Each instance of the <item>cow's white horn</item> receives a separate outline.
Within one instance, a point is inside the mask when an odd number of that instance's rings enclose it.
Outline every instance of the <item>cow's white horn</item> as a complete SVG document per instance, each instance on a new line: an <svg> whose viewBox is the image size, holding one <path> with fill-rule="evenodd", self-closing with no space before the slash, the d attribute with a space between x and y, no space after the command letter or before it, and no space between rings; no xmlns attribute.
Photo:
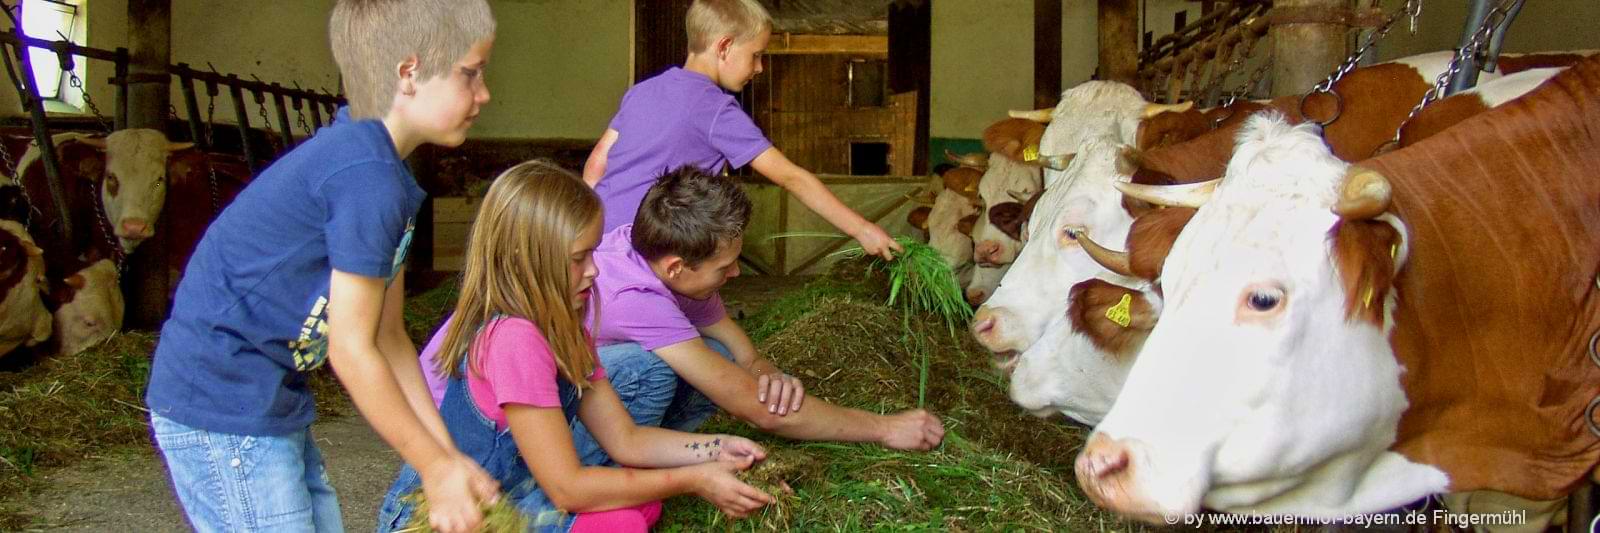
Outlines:
<svg viewBox="0 0 1600 533"><path fill-rule="evenodd" d="M1067 154L1063 155L1054 155L1040 156L1039 161L1041 165L1052 170L1065 171L1076 154Z"/></svg>
<svg viewBox="0 0 1600 533"><path fill-rule="evenodd" d="M1114 185L1124 195L1160 206L1198 208L1205 204L1214 192L1221 178L1189 184L1159 186L1117 181Z"/></svg>
<svg viewBox="0 0 1600 533"><path fill-rule="evenodd" d="M1356 220L1370 219L1383 213L1389 208L1392 192L1392 187L1386 178L1374 170L1353 166L1346 173L1340 191L1339 198L1333 208L1334 213L1345 219Z"/></svg>
<svg viewBox="0 0 1600 533"><path fill-rule="evenodd" d="M1053 118L1054 108L1044 108L1030 111L1022 110L1012 110L1007 114L1012 118L1028 119L1036 122L1049 124Z"/></svg>
<svg viewBox="0 0 1600 533"><path fill-rule="evenodd" d="M1142 118L1149 118L1161 113L1168 112L1183 112L1192 109L1194 105L1194 101L1188 101L1175 104L1163 104L1151 103L1146 105L1142 114Z"/></svg>

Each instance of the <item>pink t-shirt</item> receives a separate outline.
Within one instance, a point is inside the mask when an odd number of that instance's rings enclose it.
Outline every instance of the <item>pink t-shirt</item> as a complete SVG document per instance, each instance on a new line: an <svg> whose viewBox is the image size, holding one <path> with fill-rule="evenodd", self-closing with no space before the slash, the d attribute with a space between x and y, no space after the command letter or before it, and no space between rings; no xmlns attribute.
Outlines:
<svg viewBox="0 0 1600 533"><path fill-rule="evenodd" d="M506 403L552 408L561 408L557 382L559 372L550 346L536 325L525 319L508 317L496 320L485 326L474 342L474 351L481 359L476 372L470 364L466 377L470 394L478 410L503 430L509 426L503 407ZM436 406L442 403L448 379L437 373L434 356L439 350L451 322L447 321L431 340L419 357ZM604 379L606 375L596 357L596 368L589 377L590 381Z"/></svg>
<svg viewBox="0 0 1600 533"><path fill-rule="evenodd" d="M705 300L695 300L672 292L652 271L648 262L633 249L631 243L632 224L625 224L606 234L593 255L598 274L594 281L593 293L599 302L600 324L589 324L599 346L635 342L650 351L700 337L699 328L708 327L723 319L726 314L720 295L716 294Z"/></svg>

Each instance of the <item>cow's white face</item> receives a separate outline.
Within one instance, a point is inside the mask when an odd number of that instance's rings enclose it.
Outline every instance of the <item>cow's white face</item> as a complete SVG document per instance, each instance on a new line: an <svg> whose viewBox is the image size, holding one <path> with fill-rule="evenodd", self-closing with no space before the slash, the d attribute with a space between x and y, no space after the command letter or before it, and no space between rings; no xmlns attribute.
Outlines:
<svg viewBox="0 0 1600 533"><path fill-rule="evenodd" d="M1257 116L1247 125L1223 182L1177 238L1162 273L1163 309L1116 402L1078 459L1079 484L1099 504L1150 522L1199 510L1199 506L1242 512L1285 512L1317 516L1374 511L1410 501L1393 499L1420 486L1444 489L1442 472L1410 464L1385 449L1393 443L1400 414L1408 405L1399 381L1401 370L1387 341L1387 325L1347 318L1347 295L1332 259L1330 232L1340 220L1330 211L1347 165L1332 156L1312 126L1291 128L1278 117ZM1394 250L1397 264L1404 264L1404 245ZM1392 298L1370 304L1392 309ZM1404 243L1404 228L1390 217Z"/></svg>
<svg viewBox="0 0 1600 533"><path fill-rule="evenodd" d="M929 214L928 222L929 244L934 248L953 270L958 270L972 261L973 245L972 239L968 234L956 229L962 218L976 215L978 210L971 200L951 190L941 189Z"/></svg>
<svg viewBox="0 0 1600 533"><path fill-rule="evenodd" d="M1005 265L1014 261L1022 243L1019 239L1008 234L990 220L991 214L1003 213L1014 218L1019 217L1023 204L1042 187L1041 168L1014 161L1000 153L993 153L989 159L989 165L979 184L979 194L985 207L976 225L972 237L975 243L975 259L978 263L991 266ZM1007 223L1015 224L1014 220Z"/></svg>
<svg viewBox="0 0 1600 533"><path fill-rule="evenodd" d="M124 302L119 283L119 275L111 260L101 260L75 273L82 284L71 301L61 306L55 313L55 329L61 340L63 355L71 355L108 338L120 329L124 316Z"/></svg>
<svg viewBox="0 0 1600 533"><path fill-rule="evenodd" d="M1084 333L1076 331L1064 312L1055 318L1045 327L1043 336L1019 356L1011 376L1009 396L1018 405L1037 416L1045 417L1060 413L1091 427L1099 423L1115 402L1132 365L1133 357L1119 357L1099 348Z"/></svg>
<svg viewBox="0 0 1600 533"><path fill-rule="evenodd" d="M167 189L167 160L170 152L189 147L188 143L177 144L169 142L161 132L149 129L129 129L112 132L105 140L106 170L101 189L101 199L106 211L107 219L124 250L130 252L142 241L154 235L155 225L163 207Z"/></svg>
<svg viewBox="0 0 1600 533"><path fill-rule="evenodd" d="M0 220L0 284L3 291L0 295L0 358L19 346L33 346L49 338L53 330L51 317L42 300L44 265L41 252L22 225L10 220Z"/></svg>
<svg viewBox="0 0 1600 533"><path fill-rule="evenodd" d="M1076 240L1066 235L1069 229L1083 228L1096 243L1120 243L1125 241L1133 219L1121 205L1121 193L1114 188L1115 181L1128 181L1129 175L1117 169L1122 147L1115 137L1104 135L1085 141L1066 170L1067 176L1060 185L1046 190L1027 225L1030 237L998 288L974 318L974 332L981 344L993 352L1010 356L1028 349L1042 335L1046 324L1064 313L1070 288L1076 283L1095 277L1124 286L1137 287L1144 283L1108 271L1088 256Z"/></svg>

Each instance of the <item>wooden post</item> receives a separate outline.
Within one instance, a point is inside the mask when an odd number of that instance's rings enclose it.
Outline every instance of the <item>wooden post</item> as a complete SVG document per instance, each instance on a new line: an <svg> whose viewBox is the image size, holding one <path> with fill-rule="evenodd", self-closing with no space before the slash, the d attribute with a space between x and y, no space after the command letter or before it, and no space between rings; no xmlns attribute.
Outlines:
<svg viewBox="0 0 1600 533"><path fill-rule="evenodd" d="M1138 29L1138 2L1134 0L1099 0L1098 6L1099 46L1099 79L1122 82L1131 85L1137 84L1139 34Z"/></svg>
<svg viewBox="0 0 1600 533"><path fill-rule="evenodd" d="M1346 59L1345 38L1347 27L1343 25L1317 22L1313 23L1282 23L1272 26L1269 31L1274 57L1272 68L1272 96L1281 96L1306 93L1325 78ZM1306 12L1331 12L1345 10L1346 0L1276 0L1275 9L1294 9Z"/></svg>
<svg viewBox="0 0 1600 533"><path fill-rule="evenodd" d="M170 40L171 0L129 0L127 4L129 56L131 60L128 75L125 79L127 102L118 108L126 108L126 128L149 128L166 133L166 113L170 102L167 69L171 59ZM157 238L147 239L128 259L123 286L127 311L124 325L131 328L156 329L164 320L168 310L170 287L167 256L169 249L166 237L173 235L170 226L171 212L188 207L169 204L163 209L161 218L156 221Z"/></svg>
<svg viewBox="0 0 1600 533"><path fill-rule="evenodd" d="M1055 106L1062 92L1062 0L1035 0L1034 43L1034 102L1033 109L1038 109Z"/></svg>

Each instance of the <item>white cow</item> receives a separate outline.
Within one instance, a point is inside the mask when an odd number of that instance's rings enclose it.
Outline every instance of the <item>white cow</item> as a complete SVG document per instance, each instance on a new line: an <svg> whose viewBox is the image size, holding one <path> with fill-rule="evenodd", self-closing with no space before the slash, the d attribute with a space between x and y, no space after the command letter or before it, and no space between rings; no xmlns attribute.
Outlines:
<svg viewBox="0 0 1600 533"><path fill-rule="evenodd" d="M125 309L123 296L119 284L119 275L112 260L99 260L68 277L65 283L76 292L69 301L54 312L54 326L61 343L61 355L71 355L105 340L120 330L123 322Z"/></svg>

